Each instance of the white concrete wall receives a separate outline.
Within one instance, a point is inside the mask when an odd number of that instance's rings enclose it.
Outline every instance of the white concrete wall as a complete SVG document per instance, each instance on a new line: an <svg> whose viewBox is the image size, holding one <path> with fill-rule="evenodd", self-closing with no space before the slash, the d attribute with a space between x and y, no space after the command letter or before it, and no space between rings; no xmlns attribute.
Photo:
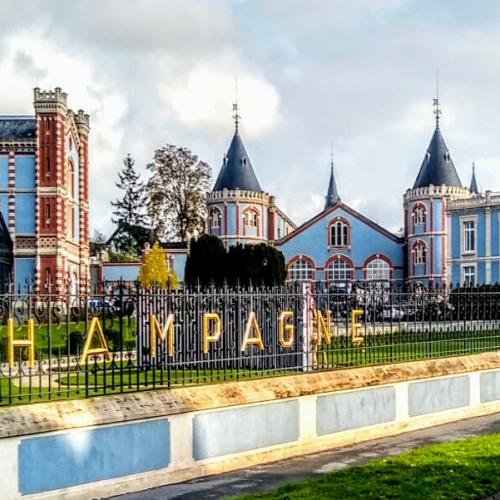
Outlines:
<svg viewBox="0 0 500 500"><path fill-rule="evenodd" d="M131 422L46 433L30 436L0 439L0 455L3 459L3 471L0 477L1 499L34 498L88 498L130 492L276 460L461 419L500 411L500 369L495 369L379 385L374 387L318 394L210 410L195 411L153 419L136 420ZM43 484L67 484L72 481L74 486L43 491ZM46 452L46 461L32 458ZM129 472L125 475L119 475L124 466Z"/></svg>

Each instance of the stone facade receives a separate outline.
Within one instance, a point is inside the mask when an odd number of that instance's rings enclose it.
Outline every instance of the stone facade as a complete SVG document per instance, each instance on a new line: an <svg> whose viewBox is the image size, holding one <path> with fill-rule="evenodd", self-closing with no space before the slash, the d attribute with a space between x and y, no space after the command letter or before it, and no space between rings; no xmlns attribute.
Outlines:
<svg viewBox="0 0 500 500"><path fill-rule="evenodd" d="M76 113L67 107L67 94L57 87L54 91L45 91L34 88L34 116L0 116L0 209L9 229L14 251L14 282L17 289L23 292L30 290L45 293L49 282L52 293L77 293L87 290L89 274L89 199L88 150L89 116L80 110Z"/></svg>

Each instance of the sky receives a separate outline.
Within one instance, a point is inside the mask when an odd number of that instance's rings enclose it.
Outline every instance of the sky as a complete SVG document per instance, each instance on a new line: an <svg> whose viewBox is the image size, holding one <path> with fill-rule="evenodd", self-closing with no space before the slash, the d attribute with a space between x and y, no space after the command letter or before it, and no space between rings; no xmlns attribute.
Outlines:
<svg viewBox="0 0 500 500"><path fill-rule="evenodd" d="M333 147L337 184L342 201L394 232L402 226L402 196L415 180L434 127L432 100L436 95L436 76L439 72L439 95L442 109L441 128L463 184L469 185L473 160L480 189L500 190L500 57L500 2L481 0L202 0L1 0L0 13L0 114L32 114L32 89L62 87L73 110L83 109L91 115L90 157L91 229L112 232L110 201L121 195L114 184L126 153L135 157L137 169L146 176L145 165L152 159L155 149L167 143L185 146L211 165L215 179L234 131L232 112L237 76L241 134L262 188L276 197L279 206L299 225L322 210L328 182L331 143Z"/></svg>

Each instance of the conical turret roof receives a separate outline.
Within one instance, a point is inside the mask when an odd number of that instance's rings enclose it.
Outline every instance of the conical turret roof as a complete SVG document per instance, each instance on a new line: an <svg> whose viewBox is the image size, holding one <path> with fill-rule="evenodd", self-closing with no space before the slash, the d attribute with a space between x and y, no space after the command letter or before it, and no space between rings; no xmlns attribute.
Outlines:
<svg viewBox="0 0 500 500"><path fill-rule="evenodd" d="M213 191L221 191L224 189L232 190L237 189L258 192L262 192L261 188L252 166L251 162L240 135L237 129L232 140L215 184Z"/></svg>
<svg viewBox="0 0 500 500"><path fill-rule="evenodd" d="M332 163L329 184L326 197L325 198L325 209L326 209L334 205L340 201L340 197L338 193L335 176L334 175L334 168Z"/></svg>
<svg viewBox="0 0 500 500"><path fill-rule="evenodd" d="M438 125L437 125L433 135L421 166L413 188L427 187L431 185L438 186L444 185L455 187L462 187L461 182L457 173L450 154Z"/></svg>

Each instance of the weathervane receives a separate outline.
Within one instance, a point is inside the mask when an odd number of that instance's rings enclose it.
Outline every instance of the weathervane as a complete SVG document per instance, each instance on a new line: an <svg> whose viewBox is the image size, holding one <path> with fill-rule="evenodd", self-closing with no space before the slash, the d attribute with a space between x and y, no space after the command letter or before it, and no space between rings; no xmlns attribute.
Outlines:
<svg viewBox="0 0 500 500"><path fill-rule="evenodd" d="M235 101L233 104L233 117L235 125L235 131L237 134L239 125L239 121L241 117L238 113L238 80L236 75L235 80Z"/></svg>
<svg viewBox="0 0 500 500"><path fill-rule="evenodd" d="M433 99L434 113L436 117L436 129L437 127L438 129L439 125L440 116L442 112L440 108L439 95L439 74L437 71L436 76L436 98Z"/></svg>

